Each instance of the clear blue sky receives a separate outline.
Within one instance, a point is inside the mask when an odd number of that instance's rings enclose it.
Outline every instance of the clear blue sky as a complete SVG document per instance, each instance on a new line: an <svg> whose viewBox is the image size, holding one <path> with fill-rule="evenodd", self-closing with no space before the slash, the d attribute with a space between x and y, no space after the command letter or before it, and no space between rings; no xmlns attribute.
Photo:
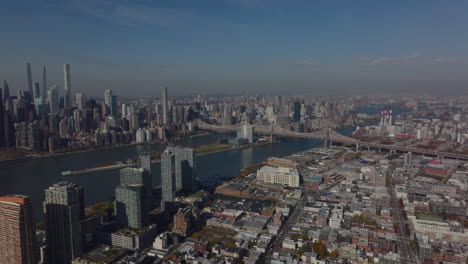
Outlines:
<svg viewBox="0 0 468 264"><path fill-rule="evenodd" d="M32 62L34 80L40 81L42 65L46 66L49 73L49 84L57 83L63 87L62 68L64 63L71 63L73 92L81 91L91 95L102 95L104 89L111 88L122 96L139 95L159 95L161 86L168 86L172 94L238 93L242 92L331 94L377 92L437 92L466 93L468 86L468 1L455 1L405 0L380 1L254 0L120 0L116 1L102 0L21 0L5 1L0 9L0 79L8 79L14 89L26 87L25 62Z"/></svg>

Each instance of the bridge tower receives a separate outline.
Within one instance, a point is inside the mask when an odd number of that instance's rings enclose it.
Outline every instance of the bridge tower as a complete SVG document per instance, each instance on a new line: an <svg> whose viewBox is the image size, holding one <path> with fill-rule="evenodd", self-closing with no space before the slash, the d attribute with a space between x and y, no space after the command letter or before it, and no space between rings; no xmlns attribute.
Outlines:
<svg viewBox="0 0 468 264"><path fill-rule="evenodd" d="M327 148L333 147L332 146L332 139L330 135L331 134L330 132L330 128L327 128L326 133L325 131L324 142L324 147Z"/></svg>

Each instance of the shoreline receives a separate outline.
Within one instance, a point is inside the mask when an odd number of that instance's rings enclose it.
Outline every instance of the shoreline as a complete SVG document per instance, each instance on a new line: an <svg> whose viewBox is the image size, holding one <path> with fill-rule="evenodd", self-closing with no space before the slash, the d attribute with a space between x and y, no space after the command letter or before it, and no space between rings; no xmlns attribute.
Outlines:
<svg viewBox="0 0 468 264"><path fill-rule="evenodd" d="M64 176L72 176L102 171L115 170L127 167L131 167L137 165L134 163L130 164L126 164L121 162L117 162L119 163L103 167L85 168L85 169L70 171L63 171L62 174ZM282 142L280 141L277 141L273 142L264 142L246 145L243 145L226 149L218 150L204 153L196 154L197 158L199 156L204 156L218 153L230 151L234 150L245 149L264 145L271 144L278 142ZM154 164L159 163L162 161L159 159L155 160L152 160L151 163Z"/></svg>
<svg viewBox="0 0 468 264"><path fill-rule="evenodd" d="M22 157L12 159L8 159L0 160L0 165L3 164L19 162L32 159L38 159L56 157L82 153L103 151L107 150L118 149L127 147L131 147L139 145L163 145L167 144L162 142L156 141L148 141L144 142L133 142L128 144L124 144L112 146L106 146L98 148L93 148L70 150L65 152L49 153L41 155L26 155ZM199 134L195 134L190 136L174 139L171 141L176 142L180 141L194 137L199 137L212 135L214 133L204 132Z"/></svg>

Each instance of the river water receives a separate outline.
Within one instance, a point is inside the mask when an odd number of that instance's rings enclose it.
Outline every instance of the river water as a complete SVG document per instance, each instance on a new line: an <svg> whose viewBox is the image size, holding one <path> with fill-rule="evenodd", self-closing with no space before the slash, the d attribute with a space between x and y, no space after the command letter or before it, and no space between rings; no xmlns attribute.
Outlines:
<svg viewBox="0 0 468 264"><path fill-rule="evenodd" d="M60 181L66 180L84 186L86 206L110 199L114 196L114 189L119 183L119 171L116 170L69 176L62 176L61 171L74 170L93 166L98 163L113 161L120 161L135 157L141 152L148 151L161 151L166 147L157 143L156 145L137 145L120 148L89 152L75 153L67 155L35 159L0 165L0 195L13 194L21 194L31 196L33 203L35 221L41 221L43 217L42 203L44 199L44 189ZM215 179L237 176L241 169L256 163L263 161L272 156L280 157L322 145L323 141L295 138L293 139L285 139L280 142L247 148L215 153L197 157L197 173L201 183L205 185L213 184ZM180 143L187 146L194 146L215 143L222 138L227 138L224 133L204 136L195 137L181 141ZM159 186L161 181L160 176L160 163L152 164L153 186ZM355 128L343 128L339 132L345 135L350 135Z"/></svg>

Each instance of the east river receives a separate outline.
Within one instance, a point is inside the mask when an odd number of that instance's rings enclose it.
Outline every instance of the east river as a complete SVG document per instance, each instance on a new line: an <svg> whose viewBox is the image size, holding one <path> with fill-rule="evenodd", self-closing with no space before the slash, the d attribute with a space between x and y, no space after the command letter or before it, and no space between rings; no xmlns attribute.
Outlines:
<svg viewBox="0 0 468 264"><path fill-rule="evenodd" d="M112 199L115 187L119 184L119 171L115 170L62 177L61 171L75 170L93 166L98 163L113 161L120 161L136 157L140 152L149 151L161 151L166 147L157 143L155 145L137 145L119 148L88 152L75 153L67 155L34 159L0 165L0 195L13 194L21 194L32 197L35 221L41 221L43 217L42 203L44 199L44 190L53 184L64 180L73 182L84 187L86 206L99 202ZM320 146L324 143L318 140L298 139L283 139L278 143L260 145L243 149L238 149L210 154L197 157L197 174L201 183L205 185L211 185L217 180L236 176L241 169L265 160L271 156L280 157ZM219 139L229 137L225 134L213 134L215 135L200 136L184 140L178 143L187 146L195 146L216 143ZM153 186L160 186L160 164L155 162L152 166ZM350 135L355 128L345 128L338 131L345 135Z"/></svg>

